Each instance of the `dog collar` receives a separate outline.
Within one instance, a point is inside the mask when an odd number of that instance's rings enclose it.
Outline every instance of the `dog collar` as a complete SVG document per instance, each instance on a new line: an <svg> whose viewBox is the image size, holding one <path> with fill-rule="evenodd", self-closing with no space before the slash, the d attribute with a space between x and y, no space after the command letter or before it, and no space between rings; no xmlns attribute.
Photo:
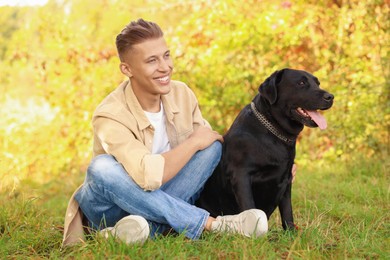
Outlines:
<svg viewBox="0 0 390 260"><path fill-rule="evenodd" d="M294 144L296 140L295 138L293 139L291 139L282 134L273 126L271 122L266 119L266 117L257 110L254 103L252 101L251 104L251 108L257 119L273 134L281 140L288 144Z"/></svg>

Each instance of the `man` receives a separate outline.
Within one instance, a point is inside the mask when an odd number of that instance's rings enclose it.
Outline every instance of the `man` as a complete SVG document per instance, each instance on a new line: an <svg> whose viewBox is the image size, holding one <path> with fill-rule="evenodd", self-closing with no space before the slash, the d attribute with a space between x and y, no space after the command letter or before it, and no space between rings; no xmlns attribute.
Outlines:
<svg viewBox="0 0 390 260"><path fill-rule="evenodd" d="M173 65L168 48L160 28L157 24L139 19L128 24L116 38L116 44L120 60L120 71L129 78L103 100L96 110L93 116L94 143L93 147L94 157L88 169L84 184L73 194L66 215L63 245L67 245L84 239L83 225L106 236L112 235L128 243L143 243L147 238L166 232L171 229L192 239L198 239L203 231L230 232L257 237L267 232L268 227L266 215L261 210L255 209L245 211L238 215L213 218L204 210L193 205L207 180L220 160L222 136L213 130L201 114L194 94L184 83L171 80Z"/></svg>

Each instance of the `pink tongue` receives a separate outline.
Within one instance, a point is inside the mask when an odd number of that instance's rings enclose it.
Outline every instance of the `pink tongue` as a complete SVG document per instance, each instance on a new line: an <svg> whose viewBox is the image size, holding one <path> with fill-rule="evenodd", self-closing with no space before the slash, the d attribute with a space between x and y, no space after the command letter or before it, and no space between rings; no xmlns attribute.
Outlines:
<svg viewBox="0 0 390 260"><path fill-rule="evenodd" d="M327 124L326 120L319 112L315 111L307 111L306 109L307 114L309 114L311 118L318 126L321 130L323 130L327 128Z"/></svg>

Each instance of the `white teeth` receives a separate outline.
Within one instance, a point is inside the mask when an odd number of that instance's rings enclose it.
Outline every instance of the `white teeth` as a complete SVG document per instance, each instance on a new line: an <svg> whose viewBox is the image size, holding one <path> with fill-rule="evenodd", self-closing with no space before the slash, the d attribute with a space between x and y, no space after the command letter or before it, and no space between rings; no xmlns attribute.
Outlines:
<svg viewBox="0 0 390 260"><path fill-rule="evenodd" d="M310 116L306 113L307 112L302 109L303 108L298 107L297 110L299 113L307 117L308 117Z"/></svg>
<svg viewBox="0 0 390 260"><path fill-rule="evenodd" d="M169 80L169 76L165 76L165 77L155 79L161 82L165 82Z"/></svg>

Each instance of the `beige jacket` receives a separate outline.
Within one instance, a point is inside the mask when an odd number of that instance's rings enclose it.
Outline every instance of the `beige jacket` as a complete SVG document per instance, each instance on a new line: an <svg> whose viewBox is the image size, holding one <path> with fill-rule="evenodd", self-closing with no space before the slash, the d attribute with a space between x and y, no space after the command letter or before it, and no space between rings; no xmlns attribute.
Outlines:
<svg viewBox="0 0 390 260"><path fill-rule="evenodd" d="M164 158L159 154L151 154L154 131L153 127L148 120L132 89L130 81L125 81L102 101L94 113L92 121L94 133L94 143L93 148L94 156L101 154L111 154L121 163L129 174L138 185L146 190L155 190L161 186L164 166ZM203 119L195 95L184 83L177 81L171 81L171 92L161 97L166 117L167 132L171 147L173 148L188 138L198 126L203 125L210 127L207 121ZM82 221L83 214L80 209L78 204L74 197L80 186L72 196L69 202L65 217L63 246L69 245L84 240Z"/></svg>

